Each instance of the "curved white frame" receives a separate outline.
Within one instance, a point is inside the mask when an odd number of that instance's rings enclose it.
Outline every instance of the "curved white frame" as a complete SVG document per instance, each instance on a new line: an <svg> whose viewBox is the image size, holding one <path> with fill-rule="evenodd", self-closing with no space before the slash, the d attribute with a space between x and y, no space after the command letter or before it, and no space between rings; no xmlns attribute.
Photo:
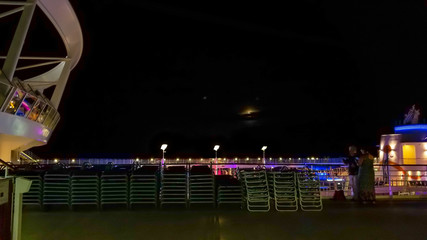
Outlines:
<svg viewBox="0 0 427 240"><path fill-rule="evenodd" d="M54 105L58 106L61 98L63 90L67 81L69 73L77 64L82 54L83 48L83 36L79 22L75 13L70 3L66 0L38 0L36 3L49 19L57 30L63 41L67 52L66 60L59 63L56 67L45 73L26 80L24 81L28 83L34 88L39 90L43 90L56 84L59 89L55 89L55 93L51 100Z"/></svg>

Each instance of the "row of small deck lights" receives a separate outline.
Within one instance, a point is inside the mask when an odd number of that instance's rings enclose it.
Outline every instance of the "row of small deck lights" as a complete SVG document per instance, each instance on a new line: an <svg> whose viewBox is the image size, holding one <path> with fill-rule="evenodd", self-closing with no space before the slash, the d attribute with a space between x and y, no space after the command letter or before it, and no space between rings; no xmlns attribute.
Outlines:
<svg viewBox="0 0 427 240"><path fill-rule="evenodd" d="M263 153L263 156L257 158L257 161L261 161L265 164L269 164L270 162L274 163L278 160L280 163L284 160L288 162L300 163L302 161L306 163L314 163L320 159L318 157L296 158L283 158L281 157L272 159L271 157L267 159L265 156L265 152L268 146L263 146L261 149ZM215 158L206 158L207 162L220 163L227 163L229 162L233 163L237 163L244 159L246 163L247 162L254 159L248 157L246 158L237 158L239 157L231 158L222 157L224 158L218 158L217 153L221 145L215 145L213 149L215 152ZM165 155L168 144L162 144L160 149L162 150L162 156L161 160L162 166L166 161ZM202 162L206 162L204 158L197 159L187 158L188 162L198 162L199 159L201 163ZM186 162L186 159L176 158L176 162L180 163L182 162ZM66 162L73 164L76 163L76 159L71 159ZM154 163L158 161L154 158L150 158L149 162ZM137 158L132 161L137 162L143 162L144 160ZM59 161L58 159L54 159L54 163L58 163ZM169 163L173 162L173 160L169 159L168 160Z"/></svg>
<svg viewBox="0 0 427 240"><path fill-rule="evenodd" d="M233 158L235 159L231 158L228 159L224 157L222 158L218 158L217 153L220 147L220 145L215 145L213 149L215 152L215 158L207 158L208 162L213 162L218 163L223 162L227 162L227 160L234 161L234 163L237 161L245 159ZM168 145L166 144L162 144L160 149L162 150L162 157L161 161L163 165L166 161L165 157L166 149ZM265 156L265 152L267 148L267 146L263 146L261 149L263 153L263 158L259 157L258 156L257 161L261 161L262 160L264 164L268 164L266 157ZM288 158L287 160L290 162L294 160L302 161L305 159L303 158ZM305 160L314 162L320 158L310 157L312 158L306 158ZM182 162L186 160L185 159L176 158L177 163L178 162ZM197 161L197 159L188 158L188 162ZM244 160L248 161L251 160L255 160L248 157ZM274 159L270 157L268 161L274 161L277 159ZM277 160L282 161L284 161L283 160L282 156ZM200 158L200 162L204 162L204 158ZM139 157L135 161L139 162ZM153 157L150 161L154 161ZM168 161L172 161L174 160L170 160Z"/></svg>

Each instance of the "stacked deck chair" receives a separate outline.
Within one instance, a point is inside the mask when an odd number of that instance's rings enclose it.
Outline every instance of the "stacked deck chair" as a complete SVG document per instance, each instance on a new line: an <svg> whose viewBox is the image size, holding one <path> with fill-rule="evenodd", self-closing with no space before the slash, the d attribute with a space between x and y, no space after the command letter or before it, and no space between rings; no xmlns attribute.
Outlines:
<svg viewBox="0 0 427 240"><path fill-rule="evenodd" d="M67 169L52 169L54 170L49 170L45 173L43 181L43 206L54 205L65 205L70 207L70 193L71 187L70 183L71 179L71 172Z"/></svg>
<svg viewBox="0 0 427 240"><path fill-rule="evenodd" d="M189 177L189 204L205 204L212 204L212 206L215 206L215 187L213 171L210 167L205 165L199 166L192 166L190 170Z"/></svg>
<svg viewBox="0 0 427 240"><path fill-rule="evenodd" d="M143 204L152 204L157 206L158 201L159 179L159 166L145 165L133 171L130 176L130 191L129 195L130 205Z"/></svg>
<svg viewBox="0 0 427 240"><path fill-rule="evenodd" d="M275 198L274 189L274 173L277 172L281 172L283 168L284 169L288 169L285 167L280 166L278 167L270 168L266 168L266 172L268 181L268 185L269 189L270 198L273 199Z"/></svg>
<svg viewBox="0 0 427 240"><path fill-rule="evenodd" d="M281 169L278 171L273 172L273 187L274 193L275 207L277 211L297 211L298 209L297 183L296 179L296 175L294 171L285 169Z"/></svg>
<svg viewBox="0 0 427 240"><path fill-rule="evenodd" d="M128 190L129 192L128 183L128 169L118 169L112 168L111 170L107 170L102 172L101 177L101 207L108 205L123 205L128 206Z"/></svg>
<svg viewBox="0 0 427 240"><path fill-rule="evenodd" d="M299 196L299 200L302 210L307 211L322 211L323 207L320 190L320 182L318 177L315 172L309 171L304 170L297 173L297 179Z"/></svg>
<svg viewBox="0 0 427 240"><path fill-rule="evenodd" d="M36 170L27 170L25 171L18 171L14 174L18 177L22 177L24 178L32 181L31 186L29 191L23 194L23 205L33 205L37 206L41 208L42 207L43 193L43 179L44 171Z"/></svg>
<svg viewBox="0 0 427 240"><path fill-rule="evenodd" d="M167 204L182 204L187 206L187 172L185 166L169 166L164 169L161 177L160 200L160 206L162 207Z"/></svg>
<svg viewBox="0 0 427 240"><path fill-rule="evenodd" d="M95 170L85 169L81 170L77 170L73 171L71 178L71 207L78 205L94 205L99 209L100 203L100 193L99 191L100 187L99 172Z"/></svg>
<svg viewBox="0 0 427 240"><path fill-rule="evenodd" d="M234 178L230 175L216 175L215 178L217 193L217 204L218 208L221 204L239 204L241 209L243 206L243 196L242 185L237 178Z"/></svg>
<svg viewBox="0 0 427 240"><path fill-rule="evenodd" d="M238 171L244 184L245 195L247 207L248 211L253 212L268 212L270 209L270 197L267 177L265 169L254 170L252 169L242 169Z"/></svg>

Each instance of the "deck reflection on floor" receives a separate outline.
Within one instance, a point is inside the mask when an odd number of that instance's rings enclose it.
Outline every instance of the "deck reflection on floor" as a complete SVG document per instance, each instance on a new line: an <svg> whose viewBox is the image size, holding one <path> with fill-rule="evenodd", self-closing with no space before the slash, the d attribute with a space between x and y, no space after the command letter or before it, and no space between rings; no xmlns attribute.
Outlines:
<svg viewBox="0 0 427 240"><path fill-rule="evenodd" d="M336 202L325 200L323 212L277 212L273 210L267 213L250 213L245 210L228 208L216 209L202 208L144 209L128 210L121 208L109 209L101 211L93 210L52 210L44 211L28 208L24 209L22 235L22 240L83 240L87 239L96 240L169 239L201 240L206 239L236 240L255 239L354 239L426 239L427 233L426 227L427 217L427 200L379 200L376 206L364 206L350 201Z"/></svg>

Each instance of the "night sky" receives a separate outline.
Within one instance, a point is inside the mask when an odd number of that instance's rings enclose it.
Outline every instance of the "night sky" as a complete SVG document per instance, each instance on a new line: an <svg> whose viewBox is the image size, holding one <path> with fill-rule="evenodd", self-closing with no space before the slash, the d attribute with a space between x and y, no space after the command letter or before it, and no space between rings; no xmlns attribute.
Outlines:
<svg viewBox="0 0 427 240"><path fill-rule="evenodd" d="M353 143L374 146L379 143L380 134L392 133L394 121L402 120L405 112L415 103L420 108L422 119L427 98L427 19L426 8L423 1L363 1L322 1L310 0L281 3L247 2L243 4L226 1L203 1L195 5L181 1L90 0L84 1L72 0L72 4L79 18L84 37L84 52L79 64L72 72L59 109L62 117L47 146L31 149L41 157L161 157L161 143L168 143L167 155L171 157L212 157L214 144L220 144L219 156L260 156L262 145L268 145L267 156L340 156L345 154L347 144Z"/></svg>

